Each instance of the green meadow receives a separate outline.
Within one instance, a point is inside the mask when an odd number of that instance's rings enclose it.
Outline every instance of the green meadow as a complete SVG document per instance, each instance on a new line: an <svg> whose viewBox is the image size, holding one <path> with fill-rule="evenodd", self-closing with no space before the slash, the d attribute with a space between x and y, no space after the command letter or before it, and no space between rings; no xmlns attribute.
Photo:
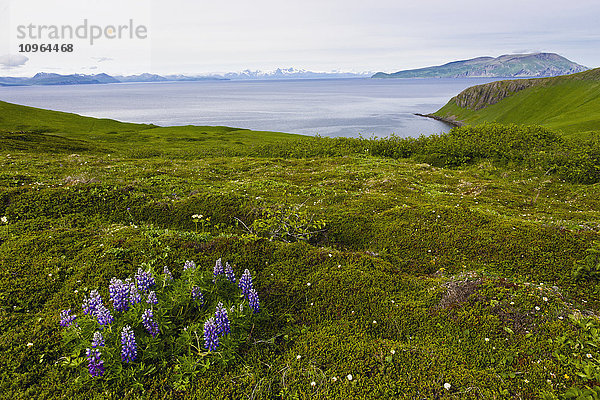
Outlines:
<svg viewBox="0 0 600 400"><path fill-rule="evenodd" d="M352 399L516 399L597 398L600 394L600 325L597 319L600 296L600 146L594 135L568 135L540 126L487 124L452 129L451 133L411 139L334 139L216 127L161 127L117 122L0 103L0 294L0 397L15 399L45 398ZM177 280L187 259L211 274L217 258L230 263L237 277L247 268L251 271L262 309L251 320L231 361L220 352L191 351L184 360L165 356L160 364L127 363L97 379L89 377L85 351L72 348L59 324L61 310L70 309L81 318L83 297L96 288L112 312L107 288L111 278L125 279L142 266L160 274L165 264ZM577 125L566 111L565 120L549 127L563 129ZM580 130L598 131L590 112ZM142 321L132 321L134 330L142 334Z"/></svg>

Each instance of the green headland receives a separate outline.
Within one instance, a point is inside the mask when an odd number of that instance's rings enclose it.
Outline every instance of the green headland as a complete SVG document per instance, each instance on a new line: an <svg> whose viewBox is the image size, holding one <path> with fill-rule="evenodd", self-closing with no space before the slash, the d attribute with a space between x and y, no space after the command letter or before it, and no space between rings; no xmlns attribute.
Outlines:
<svg viewBox="0 0 600 400"><path fill-rule="evenodd" d="M469 122L492 121L506 122L456 128L446 134L416 138L334 139L217 127L164 127L125 123L0 103L0 397L15 399L47 398L350 399L439 399L596 398L600 392L600 325L596 317L600 301L600 143L592 133L599 130L597 69L570 77L533 81L522 90L510 82L494 84L509 95L486 96L491 85L466 90L437 114ZM138 359L131 363L120 362L120 333L103 327L105 375L94 379L89 373L85 349L91 346L81 305L90 290L96 289L113 315L108 288L111 278L124 279L143 267L161 282L165 265L177 280L185 276L184 263L189 260L211 275L218 257L231 264L238 279L244 269L251 270L261 307L236 334L236 352L205 350L202 332L164 326L159 306L154 311L161 330L154 342L145 331L142 319L128 320L138 339ZM60 328L60 311L70 308L80 325ZM205 311L200 307L187 315L192 327Z"/></svg>
<svg viewBox="0 0 600 400"><path fill-rule="evenodd" d="M600 72L599 68L575 74L549 78L500 81L468 88L449 101L447 105L432 115L467 124L476 124L484 122L492 122L541 125L568 135L580 136L600 131Z"/></svg>

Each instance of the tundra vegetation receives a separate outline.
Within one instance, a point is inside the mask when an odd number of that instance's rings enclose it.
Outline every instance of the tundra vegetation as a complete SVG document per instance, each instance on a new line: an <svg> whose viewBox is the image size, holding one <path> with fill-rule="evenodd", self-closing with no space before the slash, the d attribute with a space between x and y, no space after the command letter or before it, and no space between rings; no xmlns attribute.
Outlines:
<svg viewBox="0 0 600 400"><path fill-rule="evenodd" d="M418 398L476 399L487 398L597 398L600 394L600 339L597 312L600 301L600 143L593 135L567 136L544 127L491 124L457 128L446 134L407 139L333 139L215 127L161 127L121 123L0 103L0 398L44 398Z"/></svg>

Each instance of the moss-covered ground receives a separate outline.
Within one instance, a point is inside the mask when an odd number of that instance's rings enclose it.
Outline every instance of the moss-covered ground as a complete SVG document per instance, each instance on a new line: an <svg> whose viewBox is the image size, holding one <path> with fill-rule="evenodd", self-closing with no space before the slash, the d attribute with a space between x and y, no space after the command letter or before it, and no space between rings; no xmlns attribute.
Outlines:
<svg viewBox="0 0 600 400"><path fill-rule="evenodd" d="M343 141L213 127L162 128L106 122L108 129L78 131L70 117L53 115L62 125L55 130L30 115L22 120L5 116L0 142L0 214L8 222L0 224L0 398L245 398L256 399L287 398L530 399L598 383L577 375L578 368L559 359L558 337L577 338L583 334L576 320L595 315L600 305L600 271L581 277L574 273L600 235L600 186L577 183L530 163L481 157L451 168L424 163L424 156L392 157L363 141ZM78 380L80 370L64 366L68 350L62 345L59 312L69 307L78 312L84 295L91 288L106 288L111 277L125 278L144 263L180 274L186 259L209 271L219 256L233 264L237 274L247 267L254 273L263 315L252 329L235 363L223 368L216 364L191 379L174 382L174 364L117 387L99 379L89 382ZM293 241L293 236L270 239L267 227L286 222L299 231L312 220L326 223L307 240ZM203 224L196 224L192 214L203 214ZM583 357L574 350L568 357Z"/></svg>

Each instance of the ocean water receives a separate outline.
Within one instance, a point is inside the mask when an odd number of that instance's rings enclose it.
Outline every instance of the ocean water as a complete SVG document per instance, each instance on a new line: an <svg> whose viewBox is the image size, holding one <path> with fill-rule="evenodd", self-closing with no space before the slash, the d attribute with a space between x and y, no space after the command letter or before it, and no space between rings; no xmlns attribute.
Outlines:
<svg viewBox="0 0 600 400"><path fill-rule="evenodd" d="M278 131L310 135L356 137L385 137L393 134L404 137L434 134L448 131L451 127L443 122L414 115L434 112L465 88L498 79L356 79L176 82L56 86L0 87L0 100L24 105L128 122L151 123L162 126L175 125L218 125L259 130Z"/></svg>

